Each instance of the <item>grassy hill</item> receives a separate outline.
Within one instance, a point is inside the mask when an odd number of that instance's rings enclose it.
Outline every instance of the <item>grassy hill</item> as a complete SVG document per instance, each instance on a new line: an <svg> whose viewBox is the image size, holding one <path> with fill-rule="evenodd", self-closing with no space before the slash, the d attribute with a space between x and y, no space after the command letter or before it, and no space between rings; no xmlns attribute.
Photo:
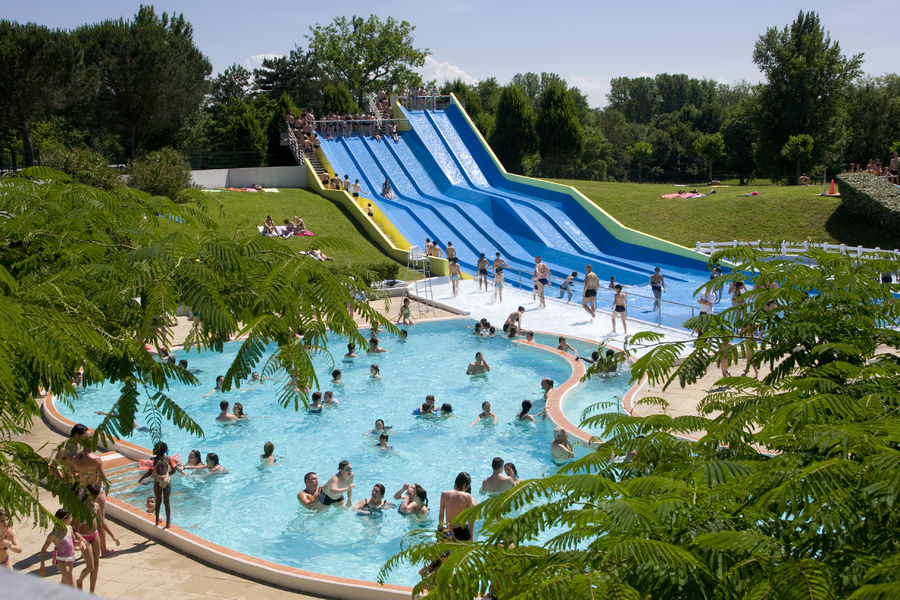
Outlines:
<svg viewBox="0 0 900 600"><path fill-rule="evenodd" d="M899 242L894 237L875 231L841 209L841 199L817 196L822 190L818 187L779 186L768 183L746 185L717 186L715 195L697 199L663 199L661 195L688 189L667 184L643 184L564 180L555 181L575 187L626 226L690 247L698 241L756 240L843 243L871 247L895 248ZM741 196L752 191L759 192L754 198ZM696 187L699 192L708 192L710 187Z"/></svg>

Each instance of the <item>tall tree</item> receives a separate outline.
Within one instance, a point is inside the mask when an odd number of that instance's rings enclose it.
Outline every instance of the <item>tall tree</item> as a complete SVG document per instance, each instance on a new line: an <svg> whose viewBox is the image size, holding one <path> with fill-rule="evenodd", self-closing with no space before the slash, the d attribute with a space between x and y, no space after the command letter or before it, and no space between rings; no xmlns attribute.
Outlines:
<svg viewBox="0 0 900 600"><path fill-rule="evenodd" d="M741 186L752 177L755 168L754 153L754 147L756 140L755 120L756 104L755 98L748 96L731 110L722 127L723 140L725 147L726 165L730 173L739 177Z"/></svg>
<svg viewBox="0 0 900 600"><path fill-rule="evenodd" d="M311 26L308 36L310 46L324 72L331 77L336 77L346 85L360 106L364 106L365 96L381 87L393 87L405 84L418 84L422 78L412 69L424 65L429 50L415 48L413 34L415 27L405 20L397 22L392 16L383 21L375 14L366 19L355 15L349 19L338 16L331 24Z"/></svg>
<svg viewBox="0 0 900 600"><path fill-rule="evenodd" d="M609 108L622 112L628 121L639 123L650 123L659 111L659 98L654 79L647 77L630 78L624 77L611 79L611 89L607 96L609 101Z"/></svg>
<svg viewBox="0 0 900 600"><path fill-rule="evenodd" d="M599 432L592 452L548 477L526 481L460 514L451 526L471 521L482 523L477 541L463 542L432 534L388 562L383 573L402 561L441 565L426 572L416 591L427 586L430 597L462 600L481 596L491 587L497 596L513 598L674 599L874 600L900 597L900 502L896 501L900 472L900 335L894 327L900 317L897 287L879 283L879 272L900 269L896 255L871 261L814 251L801 262L732 251L713 258L733 260L735 271L704 286L709 291L754 273L755 288L745 295L745 303L684 324L705 331L696 341L655 346L632 366L633 382L646 376L657 389L697 382L710 367L739 360L733 332L742 331L742 346L757 349L747 364L767 368L761 380L745 376L724 377L699 405L697 415L669 416L661 398L644 398L642 405L657 404L656 415L639 418L602 405L585 423ZM643 332L627 343L656 345L661 334ZM597 374L607 366L601 362L589 370ZM676 434L698 437L690 443Z"/></svg>
<svg viewBox="0 0 900 600"><path fill-rule="evenodd" d="M815 164L833 164L840 161L846 137L843 127L846 110L846 100L850 84L860 73L863 55L859 54L848 58L842 54L839 43L823 30L816 12L801 12L792 24L781 29L769 28L756 43L753 55L754 61L766 77L766 84L760 88L759 153L760 165L771 176L784 176L790 167L789 162L781 157L780 151L791 135L810 134L815 142L812 159Z"/></svg>
<svg viewBox="0 0 900 600"><path fill-rule="evenodd" d="M881 77L861 77L851 87L848 104L848 118L849 140L846 157L849 162L864 163L873 158L880 158L885 163L889 160L891 143L900 140L900 74L888 74Z"/></svg>
<svg viewBox="0 0 900 600"><path fill-rule="evenodd" d="M706 160L708 168L708 180L712 182L712 170L714 162L720 160L724 154L724 139L722 133L715 133L701 136L694 143L695 150Z"/></svg>
<svg viewBox="0 0 900 600"><path fill-rule="evenodd" d="M799 178L804 168L808 169L811 161L814 154L815 146L812 136L805 134L791 135L780 151L781 156L795 165L796 169L795 178L795 183L799 182Z"/></svg>
<svg viewBox="0 0 900 600"><path fill-rule="evenodd" d="M252 87L250 71L238 64L232 64L222 73L213 78L210 87L209 100L214 103L226 104L232 99L244 101L248 100Z"/></svg>
<svg viewBox="0 0 900 600"><path fill-rule="evenodd" d="M62 108L72 100L72 95L77 93L73 87L83 70L79 54L66 33L32 23L24 24L4 20L0 22L0 90L0 125L14 129L22 140L26 166L34 165L34 150L31 128L34 121Z"/></svg>
<svg viewBox="0 0 900 600"><path fill-rule="evenodd" d="M584 134L578 116L574 101L564 83L553 80L543 91L540 98L540 109L536 122L536 132L538 136L538 147L541 157L541 163L544 174L558 178L563 176L565 169L580 157L584 143Z"/></svg>
<svg viewBox="0 0 900 600"><path fill-rule="evenodd" d="M120 128L124 139L126 158L134 157L138 134L147 135L171 129L174 134L180 121L197 107L206 90L206 78L211 72L211 64L194 44L192 25L181 15L157 14L152 6L141 6L132 22L121 19L80 27L75 33L84 46L88 63L97 71L99 82L94 103L97 119Z"/></svg>
<svg viewBox="0 0 900 600"><path fill-rule="evenodd" d="M535 148L535 117L528 98L522 89L514 85L504 87L499 100L494 129L490 138L490 143L497 156L507 171L514 173L520 173L522 169L522 161L526 154Z"/></svg>
<svg viewBox="0 0 900 600"><path fill-rule="evenodd" d="M653 155L654 149L653 145L645 141L641 141L627 147L627 151L633 161L637 163L638 167L639 183L642 183L642 174L644 165L651 160Z"/></svg>
<svg viewBox="0 0 900 600"><path fill-rule="evenodd" d="M322 72L315 56L309 52L305 52L298 45L285 56L264 59L260 68L254 70L254 89L276 99L286 92L301 108L321 112L321 98L323 85Z"/></svg>

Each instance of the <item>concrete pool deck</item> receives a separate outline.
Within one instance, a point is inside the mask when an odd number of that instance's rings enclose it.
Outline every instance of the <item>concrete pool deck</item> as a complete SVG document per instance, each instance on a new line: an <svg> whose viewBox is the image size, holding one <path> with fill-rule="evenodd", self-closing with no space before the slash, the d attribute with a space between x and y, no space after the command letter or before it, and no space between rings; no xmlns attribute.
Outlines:
<svg viewBox="0 0 900 600"><path fill-rule="evenodd" d="M102 560L96 595L108 598L126 598L130 600L159 597L192 599L211 598L317 598L274 587L212 567L141 535L110 519L110 524L123 543L113 555ZM452 310L432 309L425 315L429 318L444 318L467 312L471 318L487 317L495 325L502 325L507 315L521 304L527 308L523 322L526 328L598 341L606 339L614 346L621 346L622 336L611 337L610 311L599 311L593 322L580 306L580 299L569 304L547 297L547 308L539 309L529 293L508 288L504 290L504 302L495 304L491 300L493 293L478 292L476 281L462 281L459 298L452 298L449 283L437 281L432 289L434 300ZM14 570L36 574L39 566L39 551L47 532L26 524L14 525L24 549L22 554L13 556ZM711 368L709 375L694 386L662 393L653 389L653 395L660 395L670 401L669 415L676 409L690 415L717 377ZM42 421L36 423L29 434L16 438L38 449L45 445L44 454L63 440ZM688 333L629 319L629 331L653 330L663 333L667 341L688 340ZM372 301L372 307L392 318L399 312L400 303L394 297L388 306L383 300ZM192 323L180 317L174 332L173 342L183 340ZM41 489L40 500L51 512L58 507L49 494ZM55 568L49 568L47 580L60 581ZM608 303L601 293L600 306L605 307ZM412 315L418 315L414 306ZM80 559L76 568L81 569Z"/></svg>

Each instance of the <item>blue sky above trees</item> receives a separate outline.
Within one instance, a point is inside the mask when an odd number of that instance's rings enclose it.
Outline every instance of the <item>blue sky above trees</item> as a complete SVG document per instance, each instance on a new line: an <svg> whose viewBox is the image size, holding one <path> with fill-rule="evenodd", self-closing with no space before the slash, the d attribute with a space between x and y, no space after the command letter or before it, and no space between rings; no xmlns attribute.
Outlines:
<svg viewBox="0 0 900 600"><path fill-rule="evenodd" d="M456 1L425 3L406 0L379 4L379 16L409 20L415 27L416 46L432 51L422 72L425 78L443 80L459 77L471 82L493 76L502 84L519 72L556 72L588 96L591 106L604 106L612 77L680 73L731 83L743 80L758 82L762 78L752 61L753 45L768 27L783 27L793 21L800 10L815 10L846 56L865 52L863 71L874 76L896 71L896 27L900 14L896 0L834 1L807 3L771 0L737 3L703 1L620 3L590 1L557 3L498 0L490 2ZM335 16L368 15L375 5L364 1L304 3L281 0L251 3L234 0L197 0L153 3L158 12L181 12L193 24L195 43L212 63L215 74L234 63L256 68L264 56L286 54L298 42L306 50L309 25L330 23ZM132 18L142 2L129 0L95 0L89 3L54 0L46 2L16 3L4 9L4 18L69 29L80 25L119 17Z"/></svg>

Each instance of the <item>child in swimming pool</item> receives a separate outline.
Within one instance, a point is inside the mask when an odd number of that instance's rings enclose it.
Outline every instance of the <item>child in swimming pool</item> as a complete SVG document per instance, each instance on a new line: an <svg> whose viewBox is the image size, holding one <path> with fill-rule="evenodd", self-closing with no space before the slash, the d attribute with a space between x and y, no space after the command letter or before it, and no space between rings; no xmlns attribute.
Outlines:
<svg viewBox="0 0 900 600"><path fill-rule="evenodd" d="M377 364L372 364L370 367L370 378L380 380L381 378L380 374L380 370Z"/></svg>
<svg viewBox="0 0 900 600"><path fill-rule="evenodd" d="M63 526L56 526L47 537L43 546L40 551L40 560L39 575L43 577L46 573L45 560L46 552L52 542L55 548L52 564L56 565L61 577L61 584L74 587L74 580L73 575L75 556L75 551L83 549L84 539L71 528L72 518L68 511L64 509L58 509L55 514L56 518L62 522Z"/></svg>

